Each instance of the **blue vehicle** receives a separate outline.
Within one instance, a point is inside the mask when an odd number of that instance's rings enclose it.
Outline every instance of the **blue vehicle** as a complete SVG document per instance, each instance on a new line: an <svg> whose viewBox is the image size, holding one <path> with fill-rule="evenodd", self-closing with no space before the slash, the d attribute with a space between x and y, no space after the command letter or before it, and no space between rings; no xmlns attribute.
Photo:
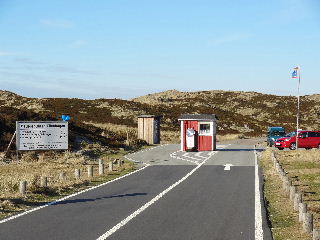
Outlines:
<svg viewBox="0 0 320 240"><path fill-rule="evenodd" d="M272 146L274 145L275 141L276 141L280 138L284 137L286 135L285 130L283 127L270 127L268 128L267 145L271 147Z"/></svg>

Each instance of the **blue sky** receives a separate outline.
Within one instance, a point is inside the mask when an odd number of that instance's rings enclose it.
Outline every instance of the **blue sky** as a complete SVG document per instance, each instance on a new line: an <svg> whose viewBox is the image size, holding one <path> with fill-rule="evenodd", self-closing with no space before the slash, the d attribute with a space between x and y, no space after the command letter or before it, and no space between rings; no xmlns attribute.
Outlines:
<svg viewBox="0 0 320 240"><path fill-rule="evenodd" d="M209 1L167 0L156 1L144 0L97 0L93 1L77 0L34 1L16 0L0 0L0 89L12 91L24 96L33 97L73 97L90 99L99 98L130 98L150 93L172 89L184 91L213 90L230 90L253 91L282 95L296 95L297 81L290 78L293 66L301 65L301 94L320 93L319 85L320 57L320 2L316 0L277 0L261 1L251 0Z"/></svg>

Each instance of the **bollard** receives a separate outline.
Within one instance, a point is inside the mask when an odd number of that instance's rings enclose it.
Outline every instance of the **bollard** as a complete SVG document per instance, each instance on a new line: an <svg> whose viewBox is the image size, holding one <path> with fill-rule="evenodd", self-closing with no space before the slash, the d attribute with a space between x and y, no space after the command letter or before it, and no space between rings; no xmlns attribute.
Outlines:
<svg viewBox="0 0 320 240"><path fill-rule="evenodd" d="M65 181L66 179L66 173L65 172L61 172L59 175L59 178L61 181Z"/></svg>
<svg viewBox="0 0 320 240"><path fill-rule="evenodd" d="M315 229L314 227L313 232L313 240L320 240L320 230L319 229Z"/></svg>
<svg viewBox="0 0 320 240"><path fill-rule="evenodd" d="M40 186L43 187L47 187L48 185L48 178L46 176L42 176L40 182Z"/></svg>
<svg viewBox="0 0 320 240"><path fill-rule="evenodd" d="M104 175L104 164L102 163L100 164L99 162L99 175Z"/></svg>
<svg viewBox="0 0 320 240"><path fill-rule="evenodd" d="M287 181L286 189L285 189L288 194L290 192L290 188L292 185L292 181L290 180Z"/></svg>
<svg viewBox="0 0 320 240"><path fill-rule="evenodd" d="M93 166L88 166L87 169L88 173L88 177L91 178L93 177Z"/></svg>
<svg viewBox="0 0 320 240"><path fill-rule="evenodd" d="M291 186L290 189L290 201L293 201L295 193L296 193L296 186Z"/></svg>
<svg viewBox="0 0 320 240"><path fill-rule="evenodd" d="M76 179L80 179L80 169L75 169L75 177Z"/></svg>
<svg viewBox="0 0 320 240"><path fill-rule="evenodd" d="M307 211L307 204L305 203L300 203L299 206L299 222L302 222L303 220L304 215Z"/></svg>
<svg viewBox="0 0 320 240"><path fill-rule="evenodd" d="M101 164L105 164L104 163L103 159L99 159L99 165Z"/></svg>
<svg viewBox="0 0 320 240"><path fill-rule="evenodd" d="M111 160L109 163L109 170L110 172L113 171L113 162Z"/></svg>
<svg viewBox="0 0 320 240"><path fill-rule="evenodd" d="M295 193L294 198L294 210L297 211L299 210L299 205L302 201L302 194L300 193Z"/></svg>
<svg viewBox="0 0 320 240"><path fill-rule="evenodd" d="M22 193L23 195L26 194L27 185L27 181L20 181L19 191L21 195Z"/></svg>
<svg viewBox="0 0 320 240"><path fill-rule="evenodd" d="M306 212L304 215L303 226L303 231L309 233L311 233L313 230L313 215L310 213Z"/></svg>

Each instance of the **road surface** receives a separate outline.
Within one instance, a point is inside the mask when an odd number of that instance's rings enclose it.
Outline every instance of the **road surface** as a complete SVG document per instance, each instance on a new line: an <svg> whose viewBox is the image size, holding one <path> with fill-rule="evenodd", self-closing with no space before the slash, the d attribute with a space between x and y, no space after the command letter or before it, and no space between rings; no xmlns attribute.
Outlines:
<svg viewBox="0 0 320 240"><path fill-rule="evenodd" d="M265 220L265 212L262 202L262 214L260 218L255 209L257 199L255 186L257 179L255 175L255 158L253 142L247 141L242 141L237 144L230 144L218 145L218 151L210 152L187 153L179 151L179 145L166 145L128 155L128 159L137 162L143 169L130 175L113 182L43 208L9 220L0 222L0 239L84 239L135 239L139 240L162 239L173 239L178 240L193 239L236 240L271 239L271 235ZM263 232L263 239L255 228L260 219L262 222L260 227Z"/></svg>

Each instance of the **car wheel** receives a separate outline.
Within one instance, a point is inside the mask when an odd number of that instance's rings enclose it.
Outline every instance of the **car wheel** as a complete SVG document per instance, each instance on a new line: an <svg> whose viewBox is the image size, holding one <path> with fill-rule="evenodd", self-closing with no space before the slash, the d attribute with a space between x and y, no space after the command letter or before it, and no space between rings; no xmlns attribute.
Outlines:
<svg viewBox="0 0 320 240"><path fill-rule="evenodd" d="M283 150L285 148L278 147L279 150Z"/></svg>
<svg viewBox="0 0 320 240"><path fill-rule="evenodd" d="M291 143L289 148L291 149L289 150L295 150L296 148L296 143Z"/></svg>

